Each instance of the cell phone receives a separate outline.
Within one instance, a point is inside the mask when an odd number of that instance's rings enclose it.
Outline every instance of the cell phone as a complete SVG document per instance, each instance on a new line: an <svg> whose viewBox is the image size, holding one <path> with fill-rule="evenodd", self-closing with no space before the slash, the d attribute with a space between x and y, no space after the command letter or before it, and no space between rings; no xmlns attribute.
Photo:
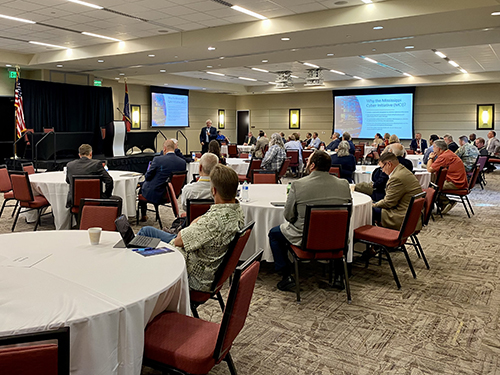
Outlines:
<svg viewBox="0 0 500 375"><path fill-rule="evenodd" d="M284 207L286 202L270 202L271 204L272 205L276 207Z"/></svg>

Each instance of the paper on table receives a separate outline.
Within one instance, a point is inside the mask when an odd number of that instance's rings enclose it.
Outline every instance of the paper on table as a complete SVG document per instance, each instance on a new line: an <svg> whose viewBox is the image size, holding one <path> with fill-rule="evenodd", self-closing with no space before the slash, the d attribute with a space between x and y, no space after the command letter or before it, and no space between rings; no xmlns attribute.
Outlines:
<svg viewBox="0 0 500 375"><path fill-rule="evenodd" d="M27 253L21 254L17 253L17 254L9 256L2 256L0 259L0 265L10 267L20 267L29 268L40 262L45 259L52 255L51 253L39 254L41 253Z"/></svg>

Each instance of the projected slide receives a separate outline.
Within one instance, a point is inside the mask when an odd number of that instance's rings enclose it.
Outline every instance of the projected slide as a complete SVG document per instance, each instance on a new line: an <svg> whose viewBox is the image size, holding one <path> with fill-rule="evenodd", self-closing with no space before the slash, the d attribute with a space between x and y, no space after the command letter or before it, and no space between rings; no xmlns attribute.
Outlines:
<svg viewBox="0 0 500 375"><path fill-rule="evenodd" d="M188 95L180 95L161 93L152 93L152 126L173 127L185 127L189 126L188 119Z"/></svg>
<svg viewBox="0 0 500 375"><path fill-rule="evenodd" d="M395 134L401 139L411 139L413 136L413 94L409 93L400 93L396 94L353 95L345 96L335 96L335 130L342 134L343 132L348 131L353 138L364 138L368 139L373 138L376 133L386 133Z"/></svg>

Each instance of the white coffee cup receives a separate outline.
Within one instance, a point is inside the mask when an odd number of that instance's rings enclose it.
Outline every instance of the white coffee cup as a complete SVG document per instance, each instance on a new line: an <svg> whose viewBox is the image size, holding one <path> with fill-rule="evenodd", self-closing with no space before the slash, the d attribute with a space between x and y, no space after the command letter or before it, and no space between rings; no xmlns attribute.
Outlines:
<svg viewBox="0 0 500 375"><path fill-rule="evenodd" d="M88 232L91 245L98 245L100 241L101 231L102 233L102 228L98 227L93 227L88 229Z"/></svg>
<svg viewBox="0 0 500 375"><path fill-rule="evenodd" d="M367 168L366 167L364 164L362 167L362 171L365 172Z"/></svg>

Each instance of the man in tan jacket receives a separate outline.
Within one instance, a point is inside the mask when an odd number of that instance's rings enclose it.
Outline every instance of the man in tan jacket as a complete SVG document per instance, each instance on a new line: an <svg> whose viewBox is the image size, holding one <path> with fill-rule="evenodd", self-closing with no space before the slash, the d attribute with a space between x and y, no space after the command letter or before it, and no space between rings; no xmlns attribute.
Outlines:
<svg viewBox="0 0 500 375"><path fill-rule="evenodd" d="M386 195L383 199L373 204L373 217L375 222L381 222L383 227L399 230L403 222L412 196L421 193L422 189L416 177L409 170L399 163L398 159L393 153L384 153L379 160L379 165L384 173L390 176L386 186ZM421 228L420 221L417 228Z"/></svg>

